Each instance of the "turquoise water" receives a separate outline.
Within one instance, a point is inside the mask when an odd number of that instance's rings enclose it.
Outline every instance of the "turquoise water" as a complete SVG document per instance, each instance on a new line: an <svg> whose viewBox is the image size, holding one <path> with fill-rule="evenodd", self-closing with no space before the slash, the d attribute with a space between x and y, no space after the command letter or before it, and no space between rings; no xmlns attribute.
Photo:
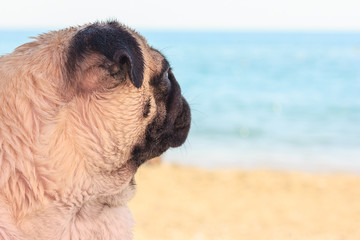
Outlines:
<svg viewBox="0 0 360 240"><path fill-rule="evenodd" d="M312 171L349 171L360 172L360 33L298 33L254 32L169 32L141 31L151 44L165 54L171 63L176 77L182 86L183 92L192 107L193 123L189 139L183 147L166 153L165 160L182 164L210 167L234 167L251 168L255 167L281 169L298 169ZM26 40L25 36L34 35L37 31L9 32L0 31L0 54L4 54Z"/></svg>

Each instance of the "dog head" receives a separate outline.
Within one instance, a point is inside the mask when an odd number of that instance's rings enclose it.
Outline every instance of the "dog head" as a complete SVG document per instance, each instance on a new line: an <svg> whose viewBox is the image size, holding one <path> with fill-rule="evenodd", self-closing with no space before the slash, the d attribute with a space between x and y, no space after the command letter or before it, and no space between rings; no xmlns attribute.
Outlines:
<svg viewBox="0 0 360 240"><path fill-rule="evenodd" d="M117 144L112 143L119 150L125 147L126 151L131 150L130 155L121 160L121 162L132 162L137 167L148 159L158 156L169 148L180 146L185 140L190 127L190 109L188 104L181 94L180 87L173 74L169 63L161 53L147 44L146 40L134 31L116 22L109 22L105 24L93 24L80 29L72 38L69 45L63 74L65 98L67 93L78 99L91 99L97 103L105 104L99 110L108 110L109 116L103 115L101 111L97 113L98 117L103 117L102 122L109 124L112 129L103 129L114 138ZM124 156L127 154L119 154L118 156Z"/></svg>
<svg viewBox="0 0 360 240"><path fill-rule="evenodd" d="M64 99L69 102L64 110L66 116L63 120L74 127L71 131L74 138L73 142L77 144L85 156L89 155L84 163L91 173L110 176L114 182L119 181L116 186L123 181L127 182L129 178L143 162L160 155L170 147L178 147L185 141L190 127L190 109L188 104L181 94L180 87L173 74L169 63L161 53L148 45L145 39L134 31L116 22L108 22L89 25L79 29L71 38L67 47L65 61L61 71L62 77L59 86ZM103 184L104 180L100 178L100 186L107 188Z"/></svg>
<svg viewBox="0 0 360 240"><path fill-rule="evenodd" d="M129 196L125 189L131 188L133 177L138 167L147 160L159 155L171 147L178 147L185 141L190 127L190 107L181 94L181 90L168 62L160 52L149 46L144 38L134 31L116 22L98 23L51 32L41 35L34 41L17 48L12 54L2 57L0 69L1 77L0 86L5 100L23 107L11 109L4 115L9 116L8 123L21 130L22 144L12 147L22 149L19 158L36 169L37 175L24 173L22 176L33 180L23 180L24 184L33 183L40 186L26 186L39 192L27 198L37 200L39 194L43 194L45 198L81 206L86 199L93 199L107 205L116 206L124 203ZM2 176L2 181L14 181L10 173Z"/></svg>

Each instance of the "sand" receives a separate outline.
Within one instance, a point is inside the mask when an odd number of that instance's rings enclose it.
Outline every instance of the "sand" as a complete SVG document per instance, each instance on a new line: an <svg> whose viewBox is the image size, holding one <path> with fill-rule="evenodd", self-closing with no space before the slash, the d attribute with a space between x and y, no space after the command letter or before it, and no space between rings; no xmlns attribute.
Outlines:
<svg viewBox="0 0 360 240"><path fill-rule="evenodd" d="M232 170L223 170L209 171L198 169L161 164L156 166L142 166L136 175L137 187L137 193L130 203L131 208L136 222L134 233L134 240L193 240L262 239L267 240L294 239L322 239L331 240L360 239L360 176L339 174L315 174L259 170L250 171Z"/></svg>

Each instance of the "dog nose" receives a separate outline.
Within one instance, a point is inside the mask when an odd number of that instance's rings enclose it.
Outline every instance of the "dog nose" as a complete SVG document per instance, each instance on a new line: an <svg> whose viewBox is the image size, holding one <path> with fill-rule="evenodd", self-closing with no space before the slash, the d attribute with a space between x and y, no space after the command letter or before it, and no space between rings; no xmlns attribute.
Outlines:
<svg viewBox="0 0 360 240"><path fill-rule="evenodd" d="M179 113L183 107L183 102L186 100L182 97L181 93L181 89L172 72L170 70L169 72L168 79L170 80L171 86L169 97L168 102L167 100L168 119L169 123L173 126L174 125Z"/></svg>

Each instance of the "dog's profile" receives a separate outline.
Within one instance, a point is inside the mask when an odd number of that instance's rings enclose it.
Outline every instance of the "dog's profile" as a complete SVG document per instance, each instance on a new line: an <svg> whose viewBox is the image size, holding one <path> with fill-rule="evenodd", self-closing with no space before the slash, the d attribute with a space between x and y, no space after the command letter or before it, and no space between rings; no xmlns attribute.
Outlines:
<svg viewBox="0 0 360 240"><path fill-rule="evenodd" d="M0 239L15 239L19 240L40 239L132 239L132 217L126 202L133 197L135 189L134 174L139 166L148 159L158 156L169 148L180 146L186 139L190 126L190 109L171 70L168 62L160 52L149 46L144 38L134 31L114 21L108 21L41 34L33 41L18 47L13 53L0 57Z"/></svg>

